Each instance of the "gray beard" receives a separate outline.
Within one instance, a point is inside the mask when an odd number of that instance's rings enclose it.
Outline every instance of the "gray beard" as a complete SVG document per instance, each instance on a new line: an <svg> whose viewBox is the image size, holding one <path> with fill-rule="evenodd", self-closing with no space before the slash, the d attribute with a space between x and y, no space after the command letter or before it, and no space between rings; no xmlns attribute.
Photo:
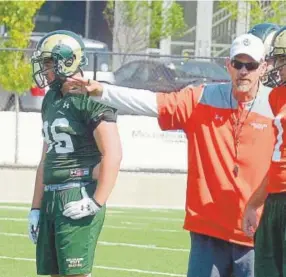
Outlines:
<svg viewBox="0 0 286 277"><path fill-rule="evenodd" d="M250 86L248 85L239 85L236 87L237 91L244 93L249 92L250 88Z"/></svg>

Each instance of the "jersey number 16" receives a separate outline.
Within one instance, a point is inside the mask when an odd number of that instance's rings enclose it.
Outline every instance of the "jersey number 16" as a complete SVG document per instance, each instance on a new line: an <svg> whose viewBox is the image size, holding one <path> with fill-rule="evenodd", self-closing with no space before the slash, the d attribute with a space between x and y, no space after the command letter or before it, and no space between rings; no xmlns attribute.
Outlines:
<svg viewBox="0 0 286 277"><path fill-rule="evenodd" d="M69 127L69 123L67 119L65 118L58 118L53 121L53 122L49 129L49 125L47 121L43 122L43 127L44 137L47 144L48 144L48 148L47 153L49 152L54 148L55 152L59 154L69 153L74 152L74 148L71 137L69 134L61 132L57 133L56 131L56 127ZM50 135L49 133L48 129L49 130L50 130Z"/></svg>

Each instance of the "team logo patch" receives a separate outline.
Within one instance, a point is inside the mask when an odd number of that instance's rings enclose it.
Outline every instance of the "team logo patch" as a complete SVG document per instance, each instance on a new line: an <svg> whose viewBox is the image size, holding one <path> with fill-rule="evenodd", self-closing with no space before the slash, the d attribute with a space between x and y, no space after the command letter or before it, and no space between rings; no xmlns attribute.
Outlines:
<svg viewBox="0 0 286 277"><path fill-rule="evenodd" d="M263 130L268 127L268 125L264 123L261 123L253 122L249 124L255 129L259 130Z"/></svg>
<svg viewBox="0 0 286 277"><path fill-rule="evenodd" d="M243 44L246 46L249 46L251 43L249 39L247 38L243 40Z"/></svg>
<svg viewBox="0 0 286 277"><path fill-rule="evenodd" d="M79 268L83 266L83 264L82 266L83 258L67 258L66 261L69 268Z"/></svg>
<svg viewBox="0 0 286 277"><path fill-rule="evenodd" d="M77 168L79 169L74 169L70 170L70 176L73 177L79 177L88 176L89 174L89 168Z"/></svg>

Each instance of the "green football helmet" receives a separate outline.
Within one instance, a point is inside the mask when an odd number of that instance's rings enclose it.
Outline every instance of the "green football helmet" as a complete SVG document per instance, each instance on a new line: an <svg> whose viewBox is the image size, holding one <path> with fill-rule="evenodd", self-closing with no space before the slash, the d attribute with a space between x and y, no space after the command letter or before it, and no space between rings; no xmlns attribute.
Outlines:
<svg viewBox="0 0 286 277"><path fill-rule="evenodd" d="M278 86L275 80L276 78L277 80L277 73L270 69L272 68L271 63L273 62L271 59L270 53L272 49L272 46L273 38L280 28L278 25L271 23L262 23L256 25L251 28L248 32L258 37L263 41L265 49L265 54L266 54L265 58L268 63L268 67L270 71L265 74L261 79L262 83L267 86L272 87ZM272 74L269 73L271 72Z"/></svg>
<svg viewBox="0 0 286 277"><path fill-rule="evenodd" d="M286 26L284 26L276 33L273 39L272 46L272 51L270 52L270 56L274 61L274 66L273 70L269 73L270 77L274 78L273 77L273 75L286 66ZM278 80L277 85L281 86L282 85L286 86L286 81L284 80Z"/></svg>
<svg viewBox="0 0 286 277"><path fill-rule="evenodd" d="M274 57L285 56L286 58L286 26L284 26L276 33L273 39L271 55L271 57L276 58Z"/></svg>
<svg viewBox="0 0 286 277"><path fill-rule="evenodd" d="M70 31L62 30L51 32L46 35L39 41L31 59L33 71L33 78L39 88L43 88L47 86L56 86L60 87L66 79L81 71L83 66L87 65L87 58L85 54L85 46L80 36ZM51 81L47 77L49 72L54 72L54 77ZM51 66L46 66L49 62Z"/></svg>
<svg viewBox="0 0 286 277"><path fill-rule="evenodd" d="M271 50L271 46L272 42L274 36L280 28L278 25L271 23L262 23L254 26L250 29L248 33L250 33L258 37L263 41L265 48L266 54L266 58L269 57L269 54Z"/></svg>

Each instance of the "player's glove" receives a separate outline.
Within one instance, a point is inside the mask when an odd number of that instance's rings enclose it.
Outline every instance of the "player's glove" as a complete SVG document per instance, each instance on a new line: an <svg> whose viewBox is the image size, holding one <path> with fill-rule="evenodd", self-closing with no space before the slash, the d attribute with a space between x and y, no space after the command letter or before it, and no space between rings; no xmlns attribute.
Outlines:
<svg viewBox="0 0 286 277"><path fill-rule="evenodd" d="M87 216L95 215L101 208L101 207L94 199L89 197L86 192L85 187L81 187L81 192L83 197L82 199L78 201L74 201L67 203L64 207L63 215L70 218L75 220L80 219Z"/></svg>
<svg viewBox="0 0 286 277"><path fill-rule="evenodd" d="M39 232L39 225L40 209L31 209L31 210L28 217L28 223L29 221L28 229L29 237L31 241L35 244L37 243L38 236Z"/></svg>

